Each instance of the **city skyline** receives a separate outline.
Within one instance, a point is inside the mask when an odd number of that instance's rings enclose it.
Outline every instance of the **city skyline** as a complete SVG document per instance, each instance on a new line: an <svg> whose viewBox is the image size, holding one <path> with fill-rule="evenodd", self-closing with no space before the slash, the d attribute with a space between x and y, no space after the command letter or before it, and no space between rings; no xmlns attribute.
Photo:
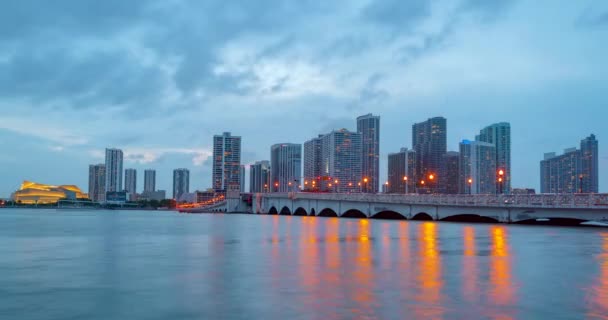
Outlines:
<svg viewBox="0 0 608 320"><path fill-rule="evenodd" d="M156 6L144 1L103 6L104 12L95 13L61 4L41 3L18 14L29 19L4 19L7 31L0 38L6 49L0 60L0 177L0 197L8 197L24 180L41 181L58 185L70 182L86 189L88 165L103 162L105 146L113 146L124 150L124 166L136 169L156 168L158 189L171 191L171 172L177 166L191 169L193 189L207 189L211 180L212 135L229 130L243 137L242 165L268 158L268 146L286 141L301 143L319 134L343 127L355 132L354 117L368 113L381 116L380 181L387 178L387 155L405 146L412 149L410 125L438 115L449 119L447 150L456 151L462 138L473 139L486 124L509 121L512 133L511 187L540 187L538 164L545 152L562 150L573 145L572 141L593 133L604 142L608 133L603 121L607 114L605 103L608 46L605 42L608 30L603 14L608 12L608 4L601 2L564 2L551 7L531 1L456 1L448 3L417 2L410 6L397 1L313 4L308 2L271 6L278 13L266 17L269 6L236 1L233 7L206 7L202 4L183 5L178 1ZM599 148L600 192L607 190L608 149ZM54 42L41 39L42 30L54 33ZM214 21L213 31L201 25L205 20ZM323 25L332 26L320 33L317 28ZM46 21L51 13L54 22L51 27ZM136 184L143 186L142 173Z"/></svg>

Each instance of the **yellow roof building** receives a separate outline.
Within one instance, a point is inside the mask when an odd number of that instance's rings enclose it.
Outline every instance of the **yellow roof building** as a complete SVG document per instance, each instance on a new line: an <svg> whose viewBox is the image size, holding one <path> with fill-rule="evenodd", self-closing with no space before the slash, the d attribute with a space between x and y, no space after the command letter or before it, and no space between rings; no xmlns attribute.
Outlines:
<svg viewBox="0 0 608 320"><path fill-rule="evenodd" d="M69 199L74 200L79 199L88 198L87 194L82 192L76 185L63 185L59 186L47 185L28 181L24 181L19 189L13 193L12 197L13 201L20 202L24 204L45 204L56 203L60 200L65 199Z"/></svg>

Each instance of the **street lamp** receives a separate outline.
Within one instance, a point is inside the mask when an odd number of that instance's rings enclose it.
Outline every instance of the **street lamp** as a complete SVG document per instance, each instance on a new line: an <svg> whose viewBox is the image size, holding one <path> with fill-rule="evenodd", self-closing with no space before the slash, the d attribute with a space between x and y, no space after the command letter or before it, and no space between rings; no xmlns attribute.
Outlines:
<svg viewBox="0 0 608 320"><path fill-rule="evenodd" d="M403 179L405 186L405 192L407 195L408 191L408 177L406 176L404 176Z"/></svg>
<svg viewBox="0 0 608 320"><path fill-rule="evenodd" d="M472 187L473 179L471 178L469 178L467 182L468 182L469 190L469 194L472 194Z"/></svg>
<svg viewBox="0 0 608 320"><path fill-rule="evenodd" d="M498 176L499 192L501 195L503 192L503 181L504 181L503 177L505 173L504 170L500 169L498 172Z"/></svg>
<svg viewBox="0 0 608 320"><path fill-rule="evenodd" d="M364 190L366 194L368 192L367 188L368 186L368 182L369 180L366 176L363 180L363 181L365 185Z"/></svg>

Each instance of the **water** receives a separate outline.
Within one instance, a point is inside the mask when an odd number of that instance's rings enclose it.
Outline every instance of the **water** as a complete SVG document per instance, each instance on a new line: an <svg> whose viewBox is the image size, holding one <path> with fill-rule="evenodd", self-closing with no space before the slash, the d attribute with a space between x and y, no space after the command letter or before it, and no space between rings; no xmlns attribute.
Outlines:
<svg viewBox="0 0 608 320"><path fill-rule="evenodd" d="M238 215L180 215L169 212L74 211L0 209L0 319L586 319L608 319L608 230L578 228L538 227L300 217Z"/></svg>

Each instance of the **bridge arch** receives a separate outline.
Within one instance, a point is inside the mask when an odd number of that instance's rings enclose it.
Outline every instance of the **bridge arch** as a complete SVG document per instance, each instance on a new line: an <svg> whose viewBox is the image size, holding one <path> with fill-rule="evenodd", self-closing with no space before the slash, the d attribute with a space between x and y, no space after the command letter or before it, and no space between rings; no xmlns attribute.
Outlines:
<svg viewBox="0 0 608 320"><path fill-rule="evenodd" d="M301 207L299 207L294 211L294 215L297 216L306 216L308 215L305 209Z"/></svg>
<svg viewBox="0 0 608 320"><path fill-rule="evenodd" d="M580 224L584 222L588 222L589 220L580 219L576 218L548 217L549 218L535 218L523 220L515 222L515 224L532 225L540 225L561 226L580 226Z"/></svg>
<svg viewBox="0 0 608 320"><path fill-rule="evenodd" d="M315 210L313 207L310 211L310 216L315 216L316 214Z"/></svg>
<svg viewBox="0 0 608 320"><path fill-rule="evenodd" d="M273 208L272 206L268 212L268 214L273 215L278 215L278 211L277 211L276 207L273 206Z"/></svg>
<svg viewBox="0 0 608 320"><path fill-rule="evenodd" d="M325 217L338 217L337 213L333 210L329 208L322 209L318 216Z"/></svg>
<svg viewBox="0 0 608 320"><path fill-rule="evenodd" d="M286 206L284 206L281 210L279 214L282 215L291 215L291 210Z"/></svg>
<svg viewBox="0 0 608 320"><path fill-rule="evenodd" d="M499 220L496 219L491 217L483 216L476 214L455 214L457 215L453 215L440 219L440 221L453 222L460 222L481 223L499 223Z"/></svg>
<svg viewBox="0 0 608 320"><path fill-rule="evenodd" d="M349 210L348 210L341 215L341 217L350 218L367 218L367 216L361 211L357 209L351 209Z"/></svg>
<svg viewBox="0 0 608 320"><path fill-rule="evenodd" d="M411 220L422 221L431 221L435 220L432 218L432 216L425 212L420 212L413 216Z"/></svg>
<svg viewBox="0 0 608 320"><path fill-rule="evenodd" d="M396 220L406 220L407 218L403 215L398 212L390 210L385 210L377 213L372 216L373 219L377 219Z"/></svg>

